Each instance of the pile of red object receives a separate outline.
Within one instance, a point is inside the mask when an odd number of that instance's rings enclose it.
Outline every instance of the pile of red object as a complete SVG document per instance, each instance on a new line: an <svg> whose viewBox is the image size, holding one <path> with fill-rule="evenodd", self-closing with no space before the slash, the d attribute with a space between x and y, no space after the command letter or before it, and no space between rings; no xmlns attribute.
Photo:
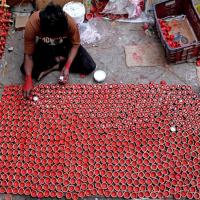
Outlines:
<svg viewBox="0 0 200 200"><path fill-rule="evenodd" d="M197 58L196 64L199 68L200 64L200 57L198 60Z"/></svg>
<svg viewBox="0 0 200 200"><path fill-rule="evenodd" d="M165 20L159 19L159 23L161 27L162 32L164 37L167 42L168 45L172 48L177 48L181 47L181 46L180 42L174 41L174 35L172 34L170 34L171 29L172 29Z"/></svg>
<svg viewBox="0 0 200 200"><path fill-rule="evenodd" d="M0 8L0 59L2 58L4 51L6 43L6 39L8 34L9 26L11 14L9 11L7 7L2 4Z"/></svg>
<svg viewBox="0 0 200 200"><path fill-rule="evenodd" d="M91 196L100 196L131 199L141 198L164 199L173 197L177 199L185 198L190 199L200 199L200 137L199 133L200 127L200 101L198 97L189 86L179 85L168 85L164 81L160 84L153 83L136 85L128 84L83 85L79 84L62 86L56 85L39 85L34 88L33 94L37 96L37 101L25 100L22 96L22 88L18 86L5 87L0 106L0 193L24 194L39 198L45 197L75 199Z"/></svg>

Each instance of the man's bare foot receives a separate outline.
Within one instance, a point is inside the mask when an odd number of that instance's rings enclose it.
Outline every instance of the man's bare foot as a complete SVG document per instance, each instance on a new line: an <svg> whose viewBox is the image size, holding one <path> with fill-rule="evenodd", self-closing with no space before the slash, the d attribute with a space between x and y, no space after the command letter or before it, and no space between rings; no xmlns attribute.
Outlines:
<svg viewBox="0 0 200 200"><path fill-rule="evenodd" d="M59 70L59 64L56 64L56 65L49 69L45 71L41 72L37 80L38 81L42 80L42 78L43 78L48 74L53 71Z"/></svg>
<svg viewBox="0 0 200 200"><path fill-rule="evenodd" d="M66 58L62 56L57 56L56 58L55 56L55 60L58 64L59 63L66 60Z"/></svg>

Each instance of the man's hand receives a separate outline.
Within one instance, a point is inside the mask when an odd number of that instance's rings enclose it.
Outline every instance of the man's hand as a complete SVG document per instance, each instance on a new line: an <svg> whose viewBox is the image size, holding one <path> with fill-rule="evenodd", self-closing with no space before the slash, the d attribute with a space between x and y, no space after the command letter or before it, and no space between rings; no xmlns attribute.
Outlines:
<svg viewBox="0 0 200 200"><path fill-rule="evenodd" d="M23 94L25 98L28 98L30 95L31 91L33 88L33 84L32 77L30 75L26 75L24 84L23 89Z"/></svg>
<svg viewBox="0 0 200 200"><path fill-rule="evenodd" d="M62 84L64 84L68 82L69 76L69 69L65 67L64 67L61 72L59 82Z"/></svg>

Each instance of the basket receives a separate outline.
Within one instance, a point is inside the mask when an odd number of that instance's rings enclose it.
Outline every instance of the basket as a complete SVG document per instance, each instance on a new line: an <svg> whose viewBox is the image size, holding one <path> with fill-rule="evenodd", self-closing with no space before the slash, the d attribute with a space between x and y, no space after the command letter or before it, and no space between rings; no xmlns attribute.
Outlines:
<svg viewBox="0 0 200 200"><path fill-rule="evenodd" d="M190 59L196 57L200 57L200 18L193 4L192 0L170 0L165 2L154 5L154 13L156 21L156 26L158 34L165 49L166 58L169 63L181 63L185 62ZM184 45L183 47L173 48L170 47L164 38L159 21L159 19L161 19L170 16L176 16L179 15L186 15L187 18L196 36L197 40L197 41L190 44Z"/></svg>

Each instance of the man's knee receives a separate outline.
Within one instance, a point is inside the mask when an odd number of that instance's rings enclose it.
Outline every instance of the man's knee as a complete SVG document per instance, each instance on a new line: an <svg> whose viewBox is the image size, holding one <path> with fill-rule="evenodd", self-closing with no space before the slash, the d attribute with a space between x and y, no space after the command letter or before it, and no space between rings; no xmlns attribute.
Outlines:
<svg viewBox="0 0 200 200"><path fill-rule="evenodd" d="M93 64L90 64L86 67L85 72L86 76L87 75L93 72L96 68L96 63L91 63Z"/></svg>

